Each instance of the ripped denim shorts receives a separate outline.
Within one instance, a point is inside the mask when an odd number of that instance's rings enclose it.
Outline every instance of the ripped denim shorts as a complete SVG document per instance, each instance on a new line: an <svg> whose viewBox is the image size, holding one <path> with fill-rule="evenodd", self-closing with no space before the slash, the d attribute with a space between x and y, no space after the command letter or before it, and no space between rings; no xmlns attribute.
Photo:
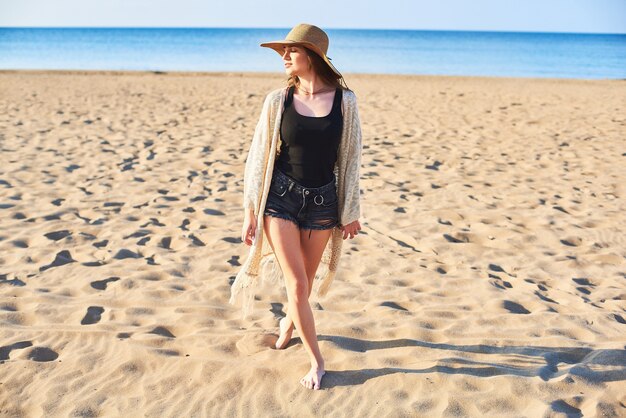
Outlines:
<svg viewBox="0 0 626 418"><path fill-rule="evenodd" d="M338 214L338 199L335 182L335 177L333 172L333 180L328 184L315 188L308 188L301 185L294 179L275 168L273 173L264 213L266 215L288 220L296 224L299 229L320 230L331 229L339 225Z"/></svg>

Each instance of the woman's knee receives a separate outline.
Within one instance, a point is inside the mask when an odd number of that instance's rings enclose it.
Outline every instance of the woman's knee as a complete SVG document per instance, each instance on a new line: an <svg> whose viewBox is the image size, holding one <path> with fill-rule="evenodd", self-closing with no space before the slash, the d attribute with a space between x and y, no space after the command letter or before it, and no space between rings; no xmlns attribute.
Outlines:
<svg viewBox="0 0 626 418"><path fill-rule="evenodd" d="M305 276L300 277L288 279L290 282L290 286L288 286L288 295L290 299L297 303L304 301L308 302L309 296L309 279Z"/></svg>

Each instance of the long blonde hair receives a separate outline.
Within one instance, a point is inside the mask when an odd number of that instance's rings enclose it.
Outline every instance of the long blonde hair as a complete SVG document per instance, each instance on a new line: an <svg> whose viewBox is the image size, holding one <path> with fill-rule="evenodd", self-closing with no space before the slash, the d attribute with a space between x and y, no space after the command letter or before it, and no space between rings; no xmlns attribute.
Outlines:
<svg viewBox="0 0 626 418"><path fill-rule="evenodd" d="M351 91L347 85L343 77L337 75L318 54L305 47L301 47L306 51L310 67L323 82L336 88L338 87L346 90ZM297 89L300 84L299 77L291 75L287 80L287 87L295 86Z"/></svg>

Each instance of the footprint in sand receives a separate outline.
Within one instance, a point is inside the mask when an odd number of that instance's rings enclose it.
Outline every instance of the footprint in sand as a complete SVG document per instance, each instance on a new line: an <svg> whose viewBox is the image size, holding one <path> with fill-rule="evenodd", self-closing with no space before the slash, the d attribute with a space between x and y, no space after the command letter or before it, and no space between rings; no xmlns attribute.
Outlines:
<svg viewBox="0 0 626 418"><path fill-rule="evenodd" d="M595 287L595 285L590 282L587 278L572 278L572 280L579 285L575 289L586 295L591 295L591 290L587 287Z"/></svg>
<svg viewBox="0 0 626 418"><path fill-rule="evenodd" d="M109 241L105 239L105 240L94 243L92 245L97 248L102 248L107 246Z"/></svg>
<svg viewBox="0 0 626 418"><path fill-rule="evenodd" d="M16 286L24 286L27 284L26 283L16 278L9 280L7 280L7 278L8 274L0 274L0 284L4 283ZM27 277L31 277L30 275Z"/></svg>
<svg viewBox="0 0 626 418"><path fill-rule="evenodd" d="M102 266L107 264L104 261L100 260L95 260L97 261L86 262L80 263L84 266L89 267L97 267Z"/></svg>
<svg viewBox="0 0 626 418"><path fill-rule="evenodd" d="M104 311L104 308L97 306L93 306L89 307L85 316L81 321L81 325L86 325L98 323L101 319L101 315Z"/></svg>
<svg viewBox="0 0 626 418"><path fill-rule="evenodd" d="M386 302L382 302L379 306L389 307L390 308L403 311L408 311L409 310L396 303L391 301L384 301Z"/></svg>
<svg viewBox="0 0 626 418"><path fill-rule="evenodd" d="M169 237L163 237L160 242L157 246L166 249L171 249L170 244L171 246L172 238L168 236Z"/></svg>
<svg viewBox="0 0 626 418"><path fill-rule="evenodd" d="M181 230L185 231L189 231L188 226L190 224L190 220L188 219L184 219L179 227ZM190 209L195 212L196 211L192 208L187 208ZM184 209L183 212L185 211Z"/></svg>
<svg viewBox="0 0 626 418"><path fill-rule="evenodd" d="M18 349L22 349L30 347L33 345L31 341L19 341L21 342L17 342L10 345L0 347L0 362L4 361L5 360L9 360L11 351Z"/></svg>
<svg viewBox="0 0 626 418"><path fill-rule="evenodd" d="M443 165L442 164L440 161L436 161L431 165L426 165L425 168L428 169L437 171L439 170L439 166Z"/></svg>
<svg viewBox="0 0 626 418"><path fill-rule="evenodd" d="M496 272L501 272L506 273L506 272L501 266L494 264L489 264L488 267L489 270Z"/></svg>
<svg viewBox="0 0 626 418"><path fill-rule="evenodd" d="M53 267L58 267L67 264L71 263L76 262L76 261L72 259L70 252L66 250L63 250L57 254L55 259L51 264L40 267L40 272L42 272Z"/></svg>
<svg viewBox="0 0 626 418"><path fill-rule="evenodd" d="M145 246L147 242L151 240L151 237L145 237L141 239L137 242L137 245L141 246Z"/></svg>
<svg viewBox="0 0 626 418"><path fill-rule="evenodd" d="M17 312L19 309L17 304L13 302L6 302L1 304L0 305L0 310L3 311L13 312ZM0 275L0 279L1 279L7 276L5 275Z"/></svg>
<svg viewBox="0 0 626 418"><path fill-rule="evenodd" d="M175 335L166 328L162 326L157 326L157 327L147 333L149 333L154 334L169 338L176 338Z"/></svg>
<svg viewBox="0 0 626 418"><path fill-rule="evenodd" d="M130 170L133 170L133 166L138 164L140 162L136 161L132 161L134 160L138 158L139 157L128 157L130 158L125 158L122 163L118 163L118 165L122 167L120 171L122 172Z"/></svg>
<svg viewBox="0 0 626 418"><path fill-rule="evenodd" d="M93 194L94 193L89 191L84 187L78 187L78 189L79 189L88 196Z"/></svg>
<svg viewBox="0 0 626 418"><path fill-rule="evenodd" d="M125 204L125 202L105 202L103 206L103 207L107 208L108 207L115 207L119 208L124 206Z"/></svg>
<svg viewBox="0 0 626 418"><path fill-rule="evenodd" d="M142 228L144 228L150 225L152 225L162 227L166 226L165 224L161 223L160 222L157 218L150 218L150 221L142 225L139 226Z"/></svg>
<svg viewBox="0 0 626 418"><path fill-rule="evenodd" d="M83 232L79 232L79 236L80 235L91 241L92 240L94 240L98 237L95 235Z"/></svg>
<svg viewBox="0 0 626 418"><path fill-rule="evenodd" d="M158 247L170 250L177 251L187 247L188 241L183 239L179 236L170 237L172 236L164 236L157 245Z"/></svg>
<svg viewBox="0 0 626 418"><path fill-rule="evenodd" d="M143 257L139 254L127 249L122 249L118 251L118 253L112 258L120 260L122 259L133 258L138 259L136 258L141 258Z"/></svg>
<svg viewBox="0 0 626 418"><path fill-rule="evenodd" d="M47 215L41 218L44 219L45 221L60 220L61 220L60 213L56 213L48 215ZM9 205L9 207L13 207L15 205ZM1 209L3 205L0 205L0 207Z"/></svg>
<svg viewBox="0 0 626 418"><path fill-rule="evenodd" d="M550 405L551 412L560 415L582 417L583 415L581 409L569 404L566 400L559 399L551 402Z"/></svg>
<svg viewBox="0 0 626 418"><path fill-rule="evenodd" d="M27 354L27 358L34 361L41 362L47 362L55 360L58 358L58 353L46 347L33 347Z"/></svg>
<svg viewBox="0 0 626 418"><path fill-rule="evenodd" d="M560 242L564 245L568 246L577 247L581 245L583 240L579 237L573 236L572 237L568 237L564 239L560 240Z"/></svg>
<svg viewBox="0 0 626 418"><path fill-rule="evenodd" d="M499 276L489 273L489 278L493 279L495 280L490 280L490 284L495 287L504 290L509 289L513 287L510 282L504 280L499 277Z"/></svg>
<svg viewBox="0 0 626 418"><path fill-rule="evenodd" d="M129 235L123 236L123 239L134 238L140 238L149 235L151 232L148 230L139 230Z"/></svg>
<svg viewBox="0 0 626 418"><path fill-rule="evenodd" d="M460 236L456 234L458 236L454 236L447 234L443 234L443 236L446 240L447 241L451 243L468 243L469 241L468 237L466 236Z"/></svg>
<svg viewBox="0 0 626 418"><path fill-rule="evenodd" d="M157 348L152 350L157 354L163 355L166 356L181 356L181 354L178 350L166 349Z"/></svg>
<svg viewBox="0 0 626 418"><path fill-rule="evenodd" d="M120 277L110 277L108 278L103 280L95 281L91 282L90 284L92 288L99 290L106 290L107 286L108 283L113 282L120 280Z"/></svg>
<svg viewBox="0 0 626 418"><path fill-rule="evenodd" d="M194 246L206 246L206 244L201 240L194 235L190 233L189 238L191 239Z"/></svg>
<svg viewBox="0 0 626 418"><path fill-rule="evenodd" d="M231 266L236 267L241 266L240 262L239 261L239 256L231 256L231 259L227 261Z"/></svg>
<svg viewBox="0 0 626 418"><path fill-rule="evenodd" d="M10 242L12 243L14 247L19 248L28 248L29 246L27 241L23 240L14 240Z"/></svg>
<svg viewBox="0 0 626 418"><path fill-rule="evenodd" d="M573 281L578 284L582 286L586 286L595 287L595 284L591 283L588 278L572 278Z"/></svg>
<svg viewBox="0 0 626 418"><path fill-rule="evenodd" d="M508 310L512 313L517 314L530 314L531 312L529 311L524 307L520 304L508 300L504 300L503 303L503 307Z"/></svg>
<svg viewBox="0 0 626 418"><path fill-rule="evenodd" d="M555 206L557 205L553 206L553 209L558 210L564 213L569 214L571 214L568 211L561 206Z"/></svg>
<svg viewBox="0 0 626 418"><path fill-rule="evenodd" d="M543 301L556 304L560 304L558 302L542 294L538 291L535 290L533 293Z"/></svg>
<svg viewBox="0 0 626 418"><path fill-rule="evenodd" d="M225 213L218 210L212 209L204 209L203 212L208 215L219 216L225 216Z"/></svg>

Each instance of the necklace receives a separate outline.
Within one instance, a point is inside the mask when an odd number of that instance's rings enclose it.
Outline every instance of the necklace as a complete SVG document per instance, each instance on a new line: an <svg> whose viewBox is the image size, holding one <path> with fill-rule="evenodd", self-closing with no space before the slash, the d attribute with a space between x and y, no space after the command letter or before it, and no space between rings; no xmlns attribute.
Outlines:
<svg viewBox="0 0 626 418"><path fill-rule="evenodd" d="M298 90L304 94L307 95L313 95L321 93L330 91L334 91L335 90L334 86L333 88L322 89L315 92L310 92L305 89L301 87L298 87Z"/></svg>

